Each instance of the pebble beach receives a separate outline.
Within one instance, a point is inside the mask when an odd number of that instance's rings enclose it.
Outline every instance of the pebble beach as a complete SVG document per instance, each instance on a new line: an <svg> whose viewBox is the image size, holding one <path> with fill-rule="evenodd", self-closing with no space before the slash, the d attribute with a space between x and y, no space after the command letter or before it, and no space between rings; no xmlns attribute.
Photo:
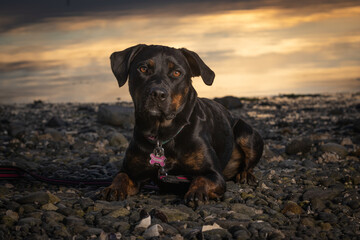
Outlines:
<svg viewBox="0 0 360 240"><path fill-rule="evenodd" d="M0 239L175 239L324 239L360 239L360 93L341 93L343 94L281 95L271 97L245 98L228 97L216 99L227 107L234 116L240 117L257 129L265 141L265 147L262 159L254 170L258 183L249 185L227 181L227 190L223 199L194 207L186 205L181 194L159 192L155 187L141 190L139 194L122 201L110 202L99 200L100 191L106 186L51 184L39 181L28 175L14 179L0 179ZM16 166L50 179L58 179L96 181L111 181L120 168L125 151L131 139L134 123L132 103L122 102L109 104L53 103L35 101L29 104L0 105L0 166Z"/></svg>

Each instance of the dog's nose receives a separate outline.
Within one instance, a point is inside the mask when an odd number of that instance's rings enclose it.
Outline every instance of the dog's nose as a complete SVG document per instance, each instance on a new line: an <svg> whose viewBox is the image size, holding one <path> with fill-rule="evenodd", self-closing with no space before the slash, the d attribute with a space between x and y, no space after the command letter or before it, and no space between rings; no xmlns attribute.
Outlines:
<svg viewBox="0 0 360 240"><path fill-rule="evenodd" d="M163 88L155 87L150 90L150 95L154 100L158 100L162 101L166 100L166 99L168 95L167 91Z"/></svg>

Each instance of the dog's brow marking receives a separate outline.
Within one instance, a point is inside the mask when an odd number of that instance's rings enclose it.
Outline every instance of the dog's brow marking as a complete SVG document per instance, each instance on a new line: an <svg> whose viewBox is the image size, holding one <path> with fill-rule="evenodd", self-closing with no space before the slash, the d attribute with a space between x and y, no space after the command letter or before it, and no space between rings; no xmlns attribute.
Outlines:
<svg viewBox="0 0 360 240"><path fill-rule="evenodd" d="M154 67L155 65L155 64L154 60L150 59L148 62L151 67Z"/></svg>
<svg viewBox="0 0 360 240"><path fill-rule="evenodd" d="M169 62L168 65L169 69L173 69L175 66L176 65L172 62Z"/></svg>

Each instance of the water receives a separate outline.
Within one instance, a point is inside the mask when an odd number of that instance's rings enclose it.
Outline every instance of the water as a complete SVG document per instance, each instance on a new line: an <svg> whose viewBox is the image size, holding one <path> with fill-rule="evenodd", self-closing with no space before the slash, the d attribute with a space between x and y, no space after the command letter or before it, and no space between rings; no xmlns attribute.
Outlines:
<svg viewBox="0 0 360 240"><path fill-rule="evenodd" d="M360 7L357 2L321 4L314 0L306 6L279 2L275 3L258 1L236 3L223 1L221 3L209 1L170 3L163 1L144 1L140 4L123 2L75 1L38 1L30 3L23 0L16 3L0 3L0 103L27 102L38 100L53 102L113 102L119 99L129 101L130 97L125 86L119 89L116 80L111 71L109 57L112 52L121 50L139 43L165 45L175 47L185 47L198 53L209 67L216 73L215 83L210 87L205 85L200 78L194 79L194 84L200 96L213 98L227 95L240 96L276 95L282 93L323 93L360 91Z"/></svg>

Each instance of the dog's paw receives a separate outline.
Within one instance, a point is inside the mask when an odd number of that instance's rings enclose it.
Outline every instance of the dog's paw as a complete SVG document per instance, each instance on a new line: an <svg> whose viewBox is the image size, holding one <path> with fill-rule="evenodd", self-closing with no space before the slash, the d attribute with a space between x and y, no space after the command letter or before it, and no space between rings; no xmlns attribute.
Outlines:
<svg viewBox="0 0 360 240"><path fill-rule="evenodd" d="M236 178L236 182L240 183L241 184L246 184L244 183L251 184L255 184L257 183L257 179L256 178L251 171L244 171L242 172L237 174Z"/></svg>
<svg viewBox="0 0 360 240"><path fill-rule="evenodd" d="M123 200L129 196L136 194L138 192L138 188L134 182L130 179L126 173L119 173L114 179L111 185L102 190L100 197L102 200L113 201Z"/></svg>
<svg viewBox="0 0 360 240"><path fill-rule="evenodd" d="M192 183L188 191L185 195L185 201L188 205L196 207L202 204L206 204L209 200L213 199L218 200L221 198L221 195L217 185L213 182L203 177L197 177Z"/></svg>

